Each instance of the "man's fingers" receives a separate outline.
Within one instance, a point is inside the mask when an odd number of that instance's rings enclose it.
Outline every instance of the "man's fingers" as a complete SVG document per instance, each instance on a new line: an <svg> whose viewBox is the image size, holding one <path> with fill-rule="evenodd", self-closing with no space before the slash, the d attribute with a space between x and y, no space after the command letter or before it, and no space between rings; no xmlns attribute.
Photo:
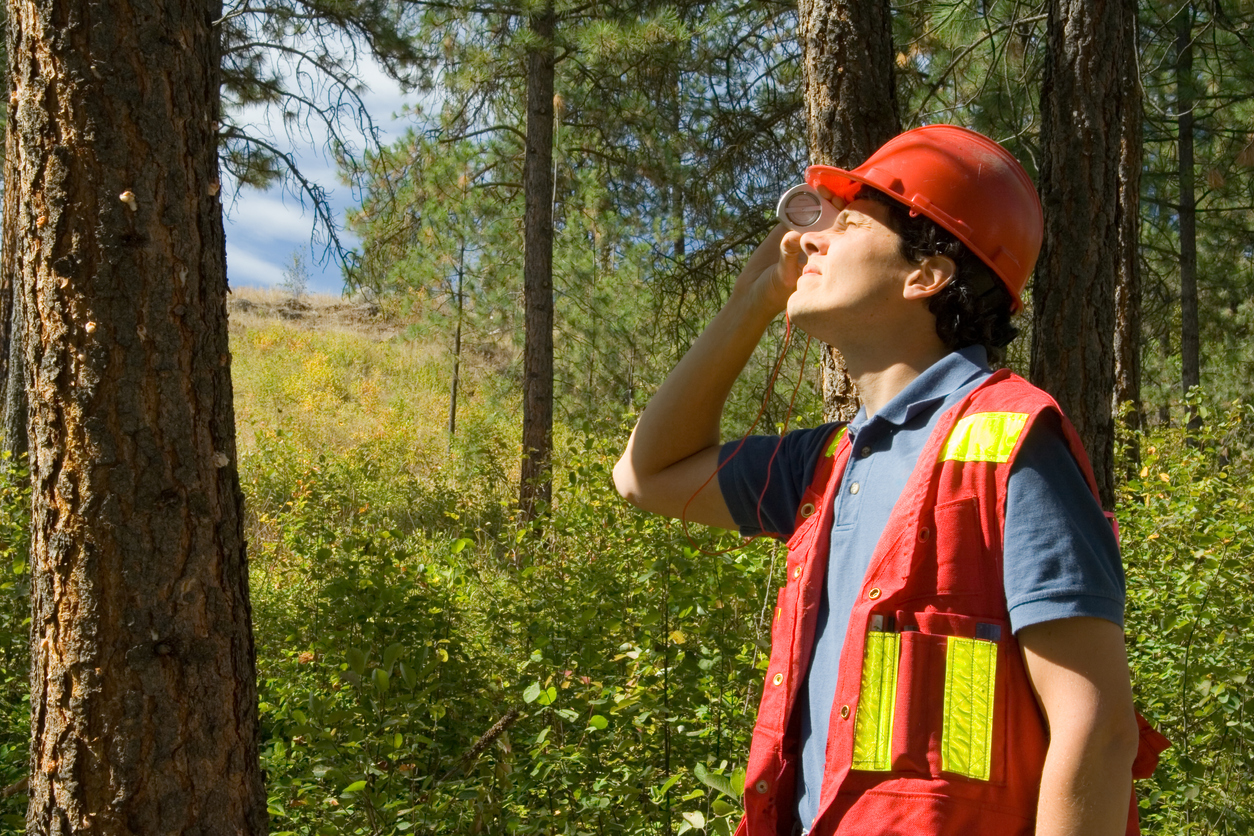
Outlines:
<svg viewBox="0 0 1254 836"><path fill-rule="evenodd" d="M782 238L780 244L780 252L776 274L777 278L784 288L790 292L795 285L804 263L804 257L801 244L801 233L794 231L789 231Z"/></svg>
<svg viewBox="0 0 1254 836"><path fill-rule="evenodd" d="M781 258L796 258L801 253L801 233L794 230L789 230L783 237L780 242L780 248Z"/></svg>
<svg viewBox="0 0 1254 836"><path fill-rule="evenodd" d="M847 207L848 202L833 193L829 188L823 185L818 185L816 188L821 197L834 205L838 210L842 210Z"/></svg>

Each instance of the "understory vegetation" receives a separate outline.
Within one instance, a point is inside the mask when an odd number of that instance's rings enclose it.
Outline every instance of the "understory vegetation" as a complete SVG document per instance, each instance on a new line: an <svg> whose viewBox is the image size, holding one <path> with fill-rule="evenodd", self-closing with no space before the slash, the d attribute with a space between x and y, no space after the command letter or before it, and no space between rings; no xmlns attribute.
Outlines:
<svg viewBox="0 0 1254 836"><path fill-rule="evenodd" d="M769 623L784 561L783 546L696 527L691 530L627 508L611 486L609 472L631 426L631 414L571 415L559 425L553 505L541 526L522 526L514 515L518 452L516 382L487 352L464 359L456 436L447 435L449 357L418 339L263 320L232 328L241 477L245 491L262 720L262 755L273 834L545 833L730 833L738 818L744 763L767 657ZM1235 404L1203 411L1203 428L1193 435L1165 424L1126 440L1120 510L1129 589L1128 632L1139 709L1173 741L1155 777L1138 785L1145 832L1167 834L1245 834L1254 826L1254 717L1248 680L1254 649L1250 579L1254 506L1249 457L1251 409ZM0 782L16 788L28 766L26 474L12 466L0 503ZM10 833L22 829L25 796L15 789L0 800L0 821Z"/></svg>

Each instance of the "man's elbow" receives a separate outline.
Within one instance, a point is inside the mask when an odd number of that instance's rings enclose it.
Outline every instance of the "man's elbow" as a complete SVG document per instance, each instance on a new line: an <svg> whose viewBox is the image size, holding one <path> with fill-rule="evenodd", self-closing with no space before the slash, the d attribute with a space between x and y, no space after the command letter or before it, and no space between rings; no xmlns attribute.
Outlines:
<svg viewBox="0 0 1254 836"><path fill-rule="evenodd" d="M613 468L612 476L615 487L624 500L637 507L641 507L643 496L640 486L640 480L630 461L630 449L618 461Z"/></svg>
<svg viewBox="0 0 1254 836"><path fill-rule="evenodd" d="M1113 774L1122 774L1131 770L1139 746L1140 732L1134 712L1121 710L1106 717L1098 717L1093 725L1088 748L1089 752L1099 758Z"/></svg>

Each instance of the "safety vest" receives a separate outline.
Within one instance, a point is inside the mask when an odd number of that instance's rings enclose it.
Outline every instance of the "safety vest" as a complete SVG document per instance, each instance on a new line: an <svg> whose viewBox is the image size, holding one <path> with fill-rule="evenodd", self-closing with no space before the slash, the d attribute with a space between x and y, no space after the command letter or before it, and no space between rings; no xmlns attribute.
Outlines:
<svg viewBox="0 0 1254 836"><path fill-rule="evenodd" d="M1015 455L1034 422L1048 410L1058 414L1065 439L1096 497L1098 487L1075 429L1048 395L1007 370L1000 370L940 418L876 546L851 615L843 646L828 734L825 771L813 834L843 836L1033 836L1040 781L1048 745L1048 729L1034 696L1015 636L1010 631L1002 574L1002 542L1007 482ZM810 659L828 558L834 501L851 450L843 426L834 434L801 501L787 561L787 584L780 590L772 628L772 651L746 769L745 814L737 836L792 836L796 825L797 699ZM1133 775L1148 777L1167 741L1138 716L1143 735ZM1139 834L1135 797L1131 798L1127 834Z"/></svg>

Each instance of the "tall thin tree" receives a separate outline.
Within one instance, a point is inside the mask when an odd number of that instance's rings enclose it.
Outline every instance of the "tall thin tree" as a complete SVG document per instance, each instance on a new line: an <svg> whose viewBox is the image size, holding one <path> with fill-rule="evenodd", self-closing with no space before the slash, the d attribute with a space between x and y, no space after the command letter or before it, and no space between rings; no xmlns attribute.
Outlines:
<svg viewBox="0 0 1254 836"><path fill-rule="evenodd" d="M1197 279L1197 210L1194 135L1194 110L1197 98L1193 66L1193 9L1191 3L1185 3L1178 12L1175 21L1175 37L1176 106L1178 137L1179 198L1178 217L1180 244L1179 266L1180 278L1181 340L1181 382L1183 394L1187 396L1193 388L1200 384L1200 344ZM1189 408L1188 425L1192 430L1201 427L1201 418L1196 409Z"/></svg>
<svg viewBox="0 0 1254 836"><path fill-rule="evenodd" d="M1138 103L1129 90L1135 77L1135 0L1117 0L1099 5L1082 0L1049 0L1048 49L1042 93L1042 144L1041 189L1045 215L1045 237L1033 287L1033 342L1030 373L1034 381L1056 397L1079 431L1096 472L1103 504L1113 508L1113 427L1115 287L1120 271L1120 240L1128 205L1120 199L1124 110Z"/></svg>
<svg viewBox="0 0 1254 836"><path fill-rule="evenodd" d="M902 129L897 105L890 3L885 0L800 0L800 37L802 42L808 146L812 163L855 167ZM858 410L858 396L839 353L828 345L822 359L825 420L851 420Z"/></svg>
<svg viewBox="0 0 1254 836"><path fill-rule="evenodd" d="M1143 425L1143 407L1141 401L1141 344L1142 298L1140 268L1140 203L1143 121L1141 88L1136 77L1126 78L1124 91L1128 99L1121 112L1121 136L1119 170L1119 210L1118 271L1115 290L1115 323L1114 340L1115 380L1113 406L1116 415L1122 415L1126 427L1135 431ZM1127 459L1129 467L1138 468L1139 450L1133 446Z"/></svg>
<svg viewBox="0 0 1254 836"><path fill-rule="evenodd" d="M550 473L553 424L553 174L555 45L554 40L556 17L551 1L528 20L534 40L527 56L526 106L526 145L523 169L525 215L524 220L524 296L525 317L523 447L520 487L520 508L525 519L534 518L540 505L550 502L552 485Z"/></svg>
<svg viewBox="0 0 1254 836"><path fill-rule="evenodd" d="M32 485L32 755L27 831L32 834L265 833L265 791L258 763L258 707L235 439L225 301L225 248L218 176L220 2L168 0L138 8L121 0L14 2L8 5L10 99L4 201L5 274L12 276L28 316L19 335L29 410Z"/></svg>

